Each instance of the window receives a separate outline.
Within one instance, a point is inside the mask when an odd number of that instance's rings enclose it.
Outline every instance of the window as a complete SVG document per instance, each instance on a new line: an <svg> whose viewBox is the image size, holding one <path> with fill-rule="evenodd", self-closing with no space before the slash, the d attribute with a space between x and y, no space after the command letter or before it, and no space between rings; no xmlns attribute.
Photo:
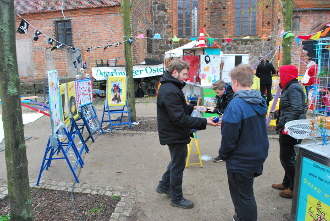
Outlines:
<svg viewBox="0 0 330 221"><path fill-rule="evenodd" d="M292 21L292 31L299 31L300 29L300 18L298 17L294 17Z"/></svg>
<svg viewBox="0 0 330 221"><path fill-rule="evenodd" d="M198 24L198 0L178 0L178 37L196 37L199 35Z"/></svg>
<svg viewBox="0 0 330 221"><path fill-rule="evenodd" d="M252 35L252 36L256 35L256 0L236 0L235 7L235 36L245 36Z"/></svg>
<svg viewBox="0 0 330 221"><path fill-rule="evenodd" d="M72 34L71 21L67 20L65 21L56 21L56 40L66 45L70 45L71 46L73 45L72 40Z"/></svg>

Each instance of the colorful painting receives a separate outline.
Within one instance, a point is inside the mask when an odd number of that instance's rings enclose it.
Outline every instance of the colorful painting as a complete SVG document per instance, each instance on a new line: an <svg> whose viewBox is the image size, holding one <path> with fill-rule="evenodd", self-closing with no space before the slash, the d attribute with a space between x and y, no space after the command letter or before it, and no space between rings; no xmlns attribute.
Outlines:
<svg viewBox="0 0 330 221"><path fill-rule="evenodd" d="M68 101L67 88L67 84L61 84L60 87L61 106L62 116L62 120L68 127L70 124L70 119L69 106Z"/></svg>
<svg viewBox="0 0 330 221"><path fill-rule="evenodd" d="M200 70L201 86L205 87L206 86L210 86L216 81L220 79L220 69L221 59L220 55L201 55L200 58L201 62L200 63L201 65Z"/></svg>
<svg viewBox="0 0 330 221"><path fill-rule="evenodd" d="M68 96L69 110L71 117L72 117L76 120L79 116L77 105L76 96L75 83L73 80L72 82L68 82L67 85Z"/></svg>
<svg viewBox="0 0 330 221"><path fill-rule="evenodd" d="M48 71L48 76L49 96L49 106L51 115L51 119L52 133L54 135L62 125L61 116L61 107L60 100L59 87L59 83L58 74L56 70L51 70L53 71Z"/></svg>
<svg viewBox="0 0 330 221"><path fill-rule="evenodd" d="M76 85L76 90L77 106L80 110L81 106L83 106L89 104L91 104L93 100L92 84L92 80L90 79L82 79L84 80L79 80L75 81Z"/></svg>
<svg viewBox="0 0 330 221"><path fill-rule="evenodd" d="M327 212L330 211L330 167L324 165L303 156L302 161L301 172L301 176L299 182L299 193L298 197L297 212L296 221L304 220L309 221L320 220L330 220L330 213Z"/></svg>
<svg viewBox="0 0 330 221"><path fill-rule="evenodd" d="M208 107L215 107L216 105L216 97L215 99L216 93L210 88L204 88L203 91L203 106ZM203 117L207 117L218 116L218 114L208 113L203 113Z"/></svg>
<svg viewBox="0 0 330 221"><path fill-rule="evenodd" d="M113 77L109 76L107 82L107 97L108 105L111 106L125 106L126 104L126 87L127 89L126 81L126 77Z"/></svg>

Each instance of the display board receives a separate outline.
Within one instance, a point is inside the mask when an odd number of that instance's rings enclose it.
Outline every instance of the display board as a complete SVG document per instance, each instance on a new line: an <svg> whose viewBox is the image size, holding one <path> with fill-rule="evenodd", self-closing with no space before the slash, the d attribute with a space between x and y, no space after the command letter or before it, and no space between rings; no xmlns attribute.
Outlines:
<svg viewBox="0 0 330 221"><path fill-rule="evenodd" d="M60 85L60 91L61 103L62 121L66 124L64 125L69 126L70 124L70 119L69 106L68 97L67 88L67 84L65 83Z"/></svg>
<svg viewBox="0 0 330 221"><path fill-rule="evenodd" d="M81 106L86 105L92 103L93 99L92 86L92 81L89 77L88 79L79 80L75 81L76 94L77 102L77 106L80 110Z"/></svg>
<svg viewBox="0 0 330 221"><path fill-rule="evenodd" d="M60 98L59 91L59 85L58 72L55 70L51 70L53 71L48 71L48 76L49 96L49 105L51 116L51 120L52 134L54 135L62 125L61 108Z"/></svg>
<svg viewBox="0 0 330 221"><path fill-rule="evenodd" d="M126 104L126 92L127 90L126 77L113 77L109 76L107 80L107 97L108 105L111 106L125 106Z"/></svg>
<svg viewBox="0 0 330 221"><path fill-rule="evenodd" d="M91 135L102 129L101 127L101 123L96 114L96 112L92 104L88 104L88 105L81 106L81 114L84 121L86 125L88 130Z"/></svg>
<svg viewBox="0 0 330 221"><path fill-rule="evenodd" d="M234 67L241 63L245 64L249 64L249 55L247 54L223 54L223 56L222 58L224 62L224 65L222 73L222 78L226 83L230 83L231 81L231 77L230 79L229 73Z"/></svg>
<svg viewBox="0 0 330 221"><path fill-rule="evenodd" d="M296 219L297 221L302 220L310 221L317 220L329 220L330 202L330 167L324 165L303 156L302 160L300 180L299 186L298 207Z"/></svg>
<svg viewBox="0 0 330 221"><path fill-rule="evenodd" d="M200 55L200 72L201 86L211 86L212 84L213 83L220 79L220 69L221 59L220 55Z"/></svg>
<svg viewBox="0 0 330 221"><path fill-rule="evenodd" d="M73 81L67 83L68 100L69 106L69 111L71 115L75 120L78 119L79 115L77 105L76 97L75 82Z"/></svg>

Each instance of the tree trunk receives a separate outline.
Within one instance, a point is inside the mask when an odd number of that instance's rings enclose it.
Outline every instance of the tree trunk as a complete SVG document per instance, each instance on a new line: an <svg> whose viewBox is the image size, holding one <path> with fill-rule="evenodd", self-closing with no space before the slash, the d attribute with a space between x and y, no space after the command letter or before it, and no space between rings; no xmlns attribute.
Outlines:
<svg viewBox="0 0 330 221"><path fill-rule="evenodd" d="M132 56L131 47L131 43L127 41L130 37L131 35L130 14L130 5L131 5L129 0L123 0L122 3L122 8L123 28L124 36L125 44L124 42L125 54L125 67L127 75L127 96L130 113L132 120L132 121L136 121L136 114L135 101L134 86L133 71Z"/></svg>
<svg viewBox="0 0 330 221"><path fill-rule="evenodd" d="M26 153L26 148L24 138L24 133L22 119L22 111L20 103L20 82L18 72L16 53L16 38L15 34L16 28L14 4L14 0L0 0L0 57L0 88L2 107L2 116L4 129L5 145L5 154L7 173L8 196L10 203L10 219L22 221L33 220L33 216L32 201L29 184L28 167L28 163Z"/></svg>
<svg viewBox="0 0 330 221"><path fill-rule="evenodd" d="M294 0L284 0L284 9L283 13L284 17L284 30L285 32L292 31L292 19L294 4ZM285 65L291 65L291 54L292 40L292 36L285 38L285 35L284 38L282 42L283 50L283 60L282 64Z"/></svg>

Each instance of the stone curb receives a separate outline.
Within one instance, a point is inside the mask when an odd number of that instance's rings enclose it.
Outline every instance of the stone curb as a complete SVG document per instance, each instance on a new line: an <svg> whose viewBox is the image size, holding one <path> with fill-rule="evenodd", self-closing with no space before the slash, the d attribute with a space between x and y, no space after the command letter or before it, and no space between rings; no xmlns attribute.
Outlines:
<svg viewBox="0 0 330 221"><path fill-rule="evenodd" d="M135 203L137 198L137 192L135 188L114 187L108 186L104 187L100 186L91 186L86 184L76 183L74 185L74 193L84 193L97 194L111 196L118 196L121 198L116 207L109 220L110 221L125 221L130 214ZM30 180L30 187L38 188L42 188L56 190L68 191L72 191L73 183L65 182L60 182L58 183L54 182L50 183L45 183L41 180L39 187L35 185L37 180ZM7 185L1 182L0 187L0 200L4 199L8 195Z"/></svg>

